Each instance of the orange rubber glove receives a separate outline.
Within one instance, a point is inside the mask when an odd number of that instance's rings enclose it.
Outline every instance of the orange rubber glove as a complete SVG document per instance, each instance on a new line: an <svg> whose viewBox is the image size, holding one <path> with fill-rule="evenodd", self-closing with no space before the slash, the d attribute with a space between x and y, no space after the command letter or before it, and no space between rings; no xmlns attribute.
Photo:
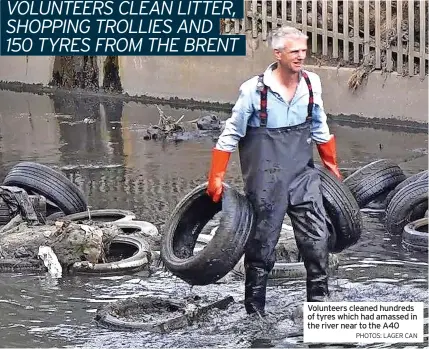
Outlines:
<svg viewBox="0 0 429 349"><path fill-rule="evenodd" d="M210 171L208 177L208 181L207 194L212 198L213 202L217 203L221 198L223 190L223 186L222 184L231 154L232 153L213 148L212 153L212 157Z"/></svg>
<svg viewBox="0 0 429 349"><path fill-rule="evenodd" d="M340 172L337 161L336 144L336 140L333 134L331 138L328 142L321 144L317 144L317 148L322 161L325 167L333 173L338 179L342 180L343 178Z"/></svg>

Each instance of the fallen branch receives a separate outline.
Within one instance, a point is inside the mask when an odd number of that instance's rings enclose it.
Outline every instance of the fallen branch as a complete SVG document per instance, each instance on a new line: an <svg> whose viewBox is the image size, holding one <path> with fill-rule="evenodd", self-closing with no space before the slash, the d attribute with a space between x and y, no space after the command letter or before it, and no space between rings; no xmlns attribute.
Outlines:
<svg viewBox="0 0 429 349"><path fill-rule="evenodd" d="M165 136L175 132L182 131L182 127L178 124L183 120L184 116L183 114L178 120L176 120L171 116L167 116L163 111L157 104L156 106L157 108L160 116L157 127ZM154 128L155 126L150 125Z"/></svg>

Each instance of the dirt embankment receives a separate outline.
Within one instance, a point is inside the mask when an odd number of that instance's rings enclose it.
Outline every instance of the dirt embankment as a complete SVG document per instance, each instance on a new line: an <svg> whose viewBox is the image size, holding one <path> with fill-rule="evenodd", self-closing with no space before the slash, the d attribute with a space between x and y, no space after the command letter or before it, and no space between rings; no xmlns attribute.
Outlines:
<svg viewBox="0 0 429 349"><path fill-rule="evenodd" d="M99 223L91 225L79 224L72 222L60 222L43 225L33 225L21 220L16 223L10 230L0 232L0 272L3 266L2 261L15 260L21 259L24 261L37 261L42 264L38 257L39 246L47 246L51 247L62 267L66 270L76 262L87 261L94 263L105 262L106 258L106 253L113 238L120 234L120 229L112 224L105 223Z"/></svg>

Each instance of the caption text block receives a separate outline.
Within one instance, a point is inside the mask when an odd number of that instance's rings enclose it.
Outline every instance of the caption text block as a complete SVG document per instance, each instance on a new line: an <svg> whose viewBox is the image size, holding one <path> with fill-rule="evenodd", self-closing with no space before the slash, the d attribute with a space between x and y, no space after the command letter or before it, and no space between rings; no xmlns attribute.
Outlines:
<svg viewBox="0 0 429 349"><path fill-rule="evenodd" d="M211 55L241 56L246 54L245 35L221 35L221 19L244 18L244 0L105 0L3 0L1 4L1 55L8 55L164 55L206 56Z"/></svg>
<svg viewBox="0 0 429 349"><path fill-rule="evenodd" d="M328 302L319 304L306 301L304 305L304 342L311 343L351 343L416 342L423 342L424 326L424 302Z"/></svg>

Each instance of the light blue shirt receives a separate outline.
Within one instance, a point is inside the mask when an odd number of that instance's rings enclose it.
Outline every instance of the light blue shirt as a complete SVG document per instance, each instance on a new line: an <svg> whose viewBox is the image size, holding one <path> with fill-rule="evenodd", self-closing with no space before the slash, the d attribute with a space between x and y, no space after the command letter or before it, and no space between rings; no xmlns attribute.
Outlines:
<svg viewBox="0 0 429 349"><path fill-rule="evenodd" d="M247 126L252 126L256 127L260 126L260 92L257 87L258 79L258 75L242 83L239 89L239 96L233 108L231 117L226 120L224 129L219 138L216 145L216 149L232 152L236 150L239 140L246 135ZM272 63L264 73L264 83L269 87L267 95L267 128L275 128L293 126L305 122L308 112L309 93L307 85L300 73L300 80L295 94L293 98L289 103L280 95L278 85L272 73L276 63ZM312 139L317 143L324 143L330 140L331 137L329 128L327 124L327 117L323 106L321 82L319 76L313 72L306 71L312 85L314 101L312 117L311 132Z"/></svg>

